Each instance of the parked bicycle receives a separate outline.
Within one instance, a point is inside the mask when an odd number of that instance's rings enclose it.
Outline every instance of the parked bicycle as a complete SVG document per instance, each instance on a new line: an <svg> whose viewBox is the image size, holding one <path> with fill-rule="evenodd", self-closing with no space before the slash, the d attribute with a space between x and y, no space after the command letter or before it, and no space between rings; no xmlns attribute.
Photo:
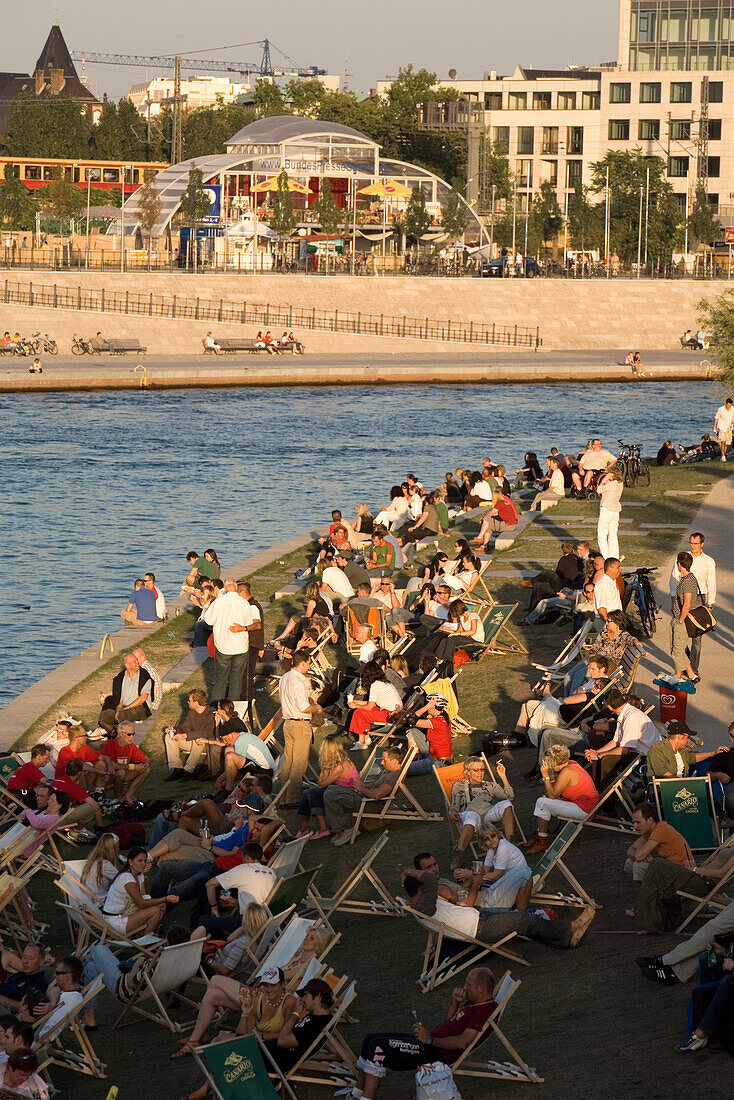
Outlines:
<svg viewBox="0 0 734 1100"><path fill-rule="evenodd" d="M94 354L94 349L90 341L78 336L74 333L71 348L72 354L77 355L90 354Z"/></svg>
<svg viewBox="0 0 734 1100"><path fill-rule="evenodd" d="M650 487L650 469L648 465L641 457L641 446L634 444L625 444L622 440L618 440L620 447L620 453L616 463L623 476L625 486L633 489L638 482L642 487Z"/></svg>
<svg viewBox="0 0 734 1100"><path fill-rule="evenodd" d="M41 336L40 331L31 335L30 342L36 355L41 351L55 356L58 352L57 342L49 337L47 333Z"/></svg>
<svg viewBox="0 0 734 1100"><path fill-rule="evenodd" d="M655 572L654 568L640 567L632 574L623 574L626 585L623 601L623 608L625 613L633 599L638 613L643 631L647 637L652 637L656 630L657 622L660 612L649 578Z"/></svg>

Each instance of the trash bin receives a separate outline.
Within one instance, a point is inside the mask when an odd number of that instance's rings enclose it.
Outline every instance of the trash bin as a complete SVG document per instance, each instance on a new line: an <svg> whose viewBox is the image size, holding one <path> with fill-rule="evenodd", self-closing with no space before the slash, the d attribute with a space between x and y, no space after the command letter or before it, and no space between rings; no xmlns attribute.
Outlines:
<svg viewBox="0 0 734 1100"><path fill-rule="evenodd" d="M671 721L686 722L687 701L689 692L677 690L669 685L660 684L659 688L660 698L660 720L665 724Z"/></svg>

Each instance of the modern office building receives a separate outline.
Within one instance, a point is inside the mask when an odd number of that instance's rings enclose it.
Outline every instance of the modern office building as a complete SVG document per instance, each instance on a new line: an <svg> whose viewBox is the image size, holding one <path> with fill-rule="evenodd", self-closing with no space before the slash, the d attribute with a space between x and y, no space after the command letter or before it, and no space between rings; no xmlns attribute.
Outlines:
<svg viewBox="0 0 734 1100"><path fill-rule="evenodd" d="M699 182L704 184L711 204L725 223L734 221L734 0L620 0L620 30L617 62L557 71L517 67L510 76L486 71L481 80L443 79L439 86L456 90L470 105L459 120L451 103L425 106L423 124L430 129L466 129L471 136L467 196L485 213L491 197L482 180L482 146L489 140L507 152L518 186L518 206L522 211L544 181L552 182L563 210L578 181L590 184L593 165L609 151L641 148L644 155L663 157L667 165L667 174L681 208L692 202ZM380 82L378 92L386 92L389 82Z"/></svg>
<svg viewBox="0 0 734 1100"><path fill-rule="evenodd" d="M253 88L251 83L235 83L225 76L201 75L181 80L181 95L184 107L192 110L216 105L219 100L224 104L233 102L243 93ZM174 81L172 77L157 76L149 81L132 85L128 97L143 117L157 117L166 106L170 107L173 101L174 89Z"/></svg>

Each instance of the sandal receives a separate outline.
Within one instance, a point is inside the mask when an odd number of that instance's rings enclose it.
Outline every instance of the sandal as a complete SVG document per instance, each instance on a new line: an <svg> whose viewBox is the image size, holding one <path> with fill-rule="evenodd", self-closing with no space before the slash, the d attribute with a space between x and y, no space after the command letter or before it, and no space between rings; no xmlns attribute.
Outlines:
<svg viewBox="0 0 734 1100"><path fill-rule="evenodd" d="M193 1046L188 1039L171 1057L173 1059L178 1059L190 1056L192 1056Z"/></svg>

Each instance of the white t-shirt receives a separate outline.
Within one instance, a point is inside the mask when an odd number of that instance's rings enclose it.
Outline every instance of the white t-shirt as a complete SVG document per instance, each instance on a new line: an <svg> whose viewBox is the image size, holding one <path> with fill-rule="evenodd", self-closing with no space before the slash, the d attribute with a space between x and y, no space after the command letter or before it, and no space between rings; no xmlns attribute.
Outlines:
<svg viewBox="0 0 734 1100"><path fill-rule="evenodd" d="M595 609L598 611L599 607L604 607L608 613L614 610L622 610L622 605L620 596L615 582L605 573L595 585L594 598Z"/></svg>
<svg viewBox="0 0 734 1100"><path fill-rule="evenodd" d="M233 868L215 877L223 889L236 889L238 893L238 901L240 913L244 913L246 906L252 902L264 904L271 893L278 880L276 872L270 868L256 863L246 863Z"/></svg>
<svg viewBox="0 0 734 1100"><path fill-rule="evenodd" d="M57 1004L54 1010L37 1032L37 1038L41 1038L59 1022L63 1017L68 1015L83 999L81 991L67 991L60 994Z"/></svg>
<svg viewBox="0 0 734 1100"><path fill-rule="evenodd" d="M143 886L143 876L136 877L130 872L120 873L110 886L104 901L103 908L104 913L110 915L122 915L134 908L134 903L125 889L127 885L137 882L142 894Z"/></svg>
<svg viewBox="0 0 734 1100"><path fill-rule="evenodd" d="M472 491L472 495L482 500L492 501L492 489L488 482L480 479L475 485Z"/></svg>
<svg viewBox="0 0 734 1100"><path fill-rule="evenodd" d="M82 884L93 896L97 902L101 904L107 895L110 884L114 881L118 874L118 870L110 861L102 860L102 869L101 882L98 885L97 868L94 864L85 878L81 879Z"/></svg>
<svg viewBox="0 0 734 1100"><path fill-rule="evenodd" d="M580 465L586 471L604 469L610 464L616 461L615 456L611 454L608 450L602 448L598 452L592 449L588 450L581 456Z"/></svg>
<svg viewBox="0 0 734 1100"><path fill-rule="evenodd" d="M370 638L361 645L359 653L359 660L361 664L365 664L369 662L377 651L377 645Z"/></svg>
<svg viewBox="0 0 734 1100"><path fill-rule="evenodd" d="M641 711L629 704L625 704L618 715L615 739L616 744L646 755L651 745L660 739L660 733L650 718Z"/></svg>
<svg viewBox="0 0 734 1100"><path fill-rule="evenodd" d="M500 838L496 851L488 850L485 856L484 865L489 868L506 871L521 867L528 866L524 856L520 849L506 839Z"/></svg>
<svg viewBox="0 0 734 1100"><path fill-rule="evenodd" d="M247 631L230 632L230 625L251 625L259 620L259 614L256 608L243 599L237 592L222 592L209 606L202 616L203 621L213 627L213 636L216 649L222 654L231 655L247 653L249 648L249 636Z"/></svg>
<svg viewBox="0 0 734 1100"><path fill-rule="evenodd" d="M563 474L561 470L557 469L553 471L550 477L549 484L549 491L552 491L560 496L565 495L565 486Z"/></svg>
<svg viewBox="0 0 734 1100"><path fill-rule="evenodd" d="M394 711L402 705L402 698L394 686L388 682L376 681L371 686L369 696L369 701L390 712Z"/></svg>
<svg viewBox="0 0 734 1100"><path fill-rule="evenodd" d="M472 640L479 643L483 643L485 639L483 624L479 616L474 612L467 612L460 620L461 630L471 629L472 632L470 636Z"/></svg>
<svg viewBox="0 0 734 1100"><path fill-rule="evenodd" d="M322 577L323 582L329 586L334 592L346 599L351 599L354 595L354 589L343 571L339 567L331 566L324 570Z"/></svg>
<svg viewBox="0 0 734 1100"><path fill-rule="evenodd" d="M448 607L444 604L440 603L434 599L429 602L429 614L436 618L444 621L448 619Z"/></svg>
<svg viewBox="0 0 734 1100"><path fill-rule="evenodd" d="M446 900L439 895L437 899L436 908L433 919L462 934L475 937L478 926L479 914L476 908L456 905Z"/></svg>
<svg viewBox="0 0 734 1100"><path fill-rule="evenodd" d="M724 404L717 409L715 416L715 424L717 431L726 434L731 433L734 422L734 406L727 408Z"/></svg>

